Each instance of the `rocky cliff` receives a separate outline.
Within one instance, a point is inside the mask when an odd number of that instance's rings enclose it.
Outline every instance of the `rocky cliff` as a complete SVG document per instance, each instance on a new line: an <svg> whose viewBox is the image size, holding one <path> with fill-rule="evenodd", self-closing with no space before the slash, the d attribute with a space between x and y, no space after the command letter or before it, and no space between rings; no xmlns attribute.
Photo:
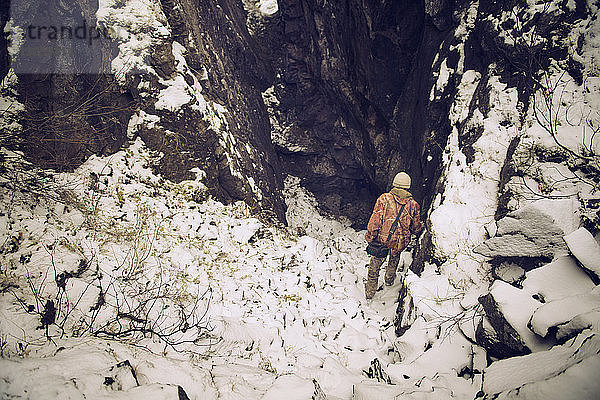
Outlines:
<svg viewBox="0 0 600 400"><path fill-rule="evenodd" d="M76 74L79 60L65 55L79 50L76 43L43 63L54 65L56 74L20 73L15 87L24 106L25 136L20 146L45 167L74 168L92 153L110 153L125 142L130 116L146 115L148 123L135 123L128 135L139 134L151 148L163 154L157 166L164 176L175 180L190 176L190 169L197 166L204 170L213 193L224 200L243 199L282 216L281 177L288 173L301 177L303 184L315 193L325 211L350 217L358 227L364 225L376 196L389 184L396 170L406 169L413 175L415 196L428 202L439 173L440 151L450 128L442 116L448 112L448 100L432 108L427 100L432 83L432 63L442 40L452 32L452 12L449 3L352 1L348 2L284 1L265 12L258 1L226 1L221 3L180 0L164 0L127 20L117 15L132 8L123 2L105 1L89 6L76 6L55 18L82 19L117 32L101 51L103 58L94 74ZM223 108L217 134L209 121L213 116L201 115L189 103L166 107L155 107L161 90L178 85L199 92L204 100ZM42 7L12 2L13 20L31 22L43 11ZM89 106L82 112L64 114L63 110L78 109L77 102L83 98ZM441 145L430 145L425 133L433 131ZM136 66L118 61L135 53ZM60 62L76 67L67 74L61 73ZM131 37L147 45L146 49L134 48ZM101 117L89 109L102 108ZM16 44L13 56L19 57Z"/></svg>
<svg viewBox="0 0 600 400"><path fill-rule="evenodd" d="M157 153L156 169L175 181L191 177L194 166L202 170L211 193L225 201L242 199L256 209L268 210L283 219L282 181L287 173L301 178L302 184L315 194L325 212L349 217L356 227L364 227L376 196L386 189L397 170L407 170L413 178L413 193L426 211L436 198L443 204L447 184L449 141L455 131L457 149L465 156L464 166L477 169L483 153L473 146L482 137L496 98L503 91L515 90L513 105L517 113L492 119L506 130L507 147L497 155L492 178L497 180L485 212L504 216L510 195L504 188L514 171L507 166L516 149L539 69L548 68L550 59L559 60L574 78L581 80L581 65L570 55L566 41L569 24L589 13L584 0L532 11L522 1L396 1L350 0L340 3L317 0L281 0L277 3L253 0L228 0L217 3L203 0L163 0L157 3L104 0L90 6L78 3L63 14L72 19L83 18L113 34L101 50L95 73L38 73L19 74L13 86L22 105L24 135L17 141L27 155L46 167L74 168L91 153L111 153L137 134ZM43 11L42 7L13 1L12 13L20 13L18 20L30 21ZM416 261L420 266L425 259L441 262L449 255L426 253L436 241L427 235ZM48 60L61 72L60 65L77 66L81 61L68 55L79 48L73 47ZM535 25L540 41L528 44L514 39ZM12 56L19 59L18 35L12 39ZM0 42L2 60L7 58L6 42Z"/></svg>

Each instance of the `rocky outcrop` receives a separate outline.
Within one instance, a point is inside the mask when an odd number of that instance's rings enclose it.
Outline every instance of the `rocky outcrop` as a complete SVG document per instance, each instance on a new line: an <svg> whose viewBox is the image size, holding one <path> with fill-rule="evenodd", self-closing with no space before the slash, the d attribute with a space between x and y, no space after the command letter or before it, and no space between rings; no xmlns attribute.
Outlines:
<svg viewBox="0 0 600 400"><path fill-rule="evenodd" d="M591 262L590 253L596 249L581 238L587 238L596 243L589 232L576 230L567 241L572 243L574 238L579 238L571 254L559 257L549 264L527 271L521 288L513 287L519 282L508 283L498 279L491 286L488 293L478 297L485 313L472 319L478 323L474 336L469 321L460 324L460 328L467 337L486 349L489 355L501 359L492 363L483 372L482 397L486 399L531 399L540 397L558 399L574 397L588 399L595 398L600 388L597 381L589 371L600 363L600 344L597 337L600 327L600 290L591 279L596 277L584 269L585 264Z"/></svg>
<svg viewBox="0 0 600 400"><path fill-rule="evenodd" d="M482 244L474 249L474 252L481 254L492 259L492 263L499 264L503 261L512 260L519 260L518 264L525 268L530 268L540 262L552 260L556 254L566 253L566 247L563 240L564 231L557 226L552 218L533 206L529 206L516 211L497 221L497 230L495 236L487 240Z"/></svg>
<svg viewBox="0 0 600 400"><path fill-rule="evenodd" d="M502 281L495 281L488 294L480 297L479 301L483 307L488 320L496 336L503 345L510 349L508 354L491 354L497 356L510 356L526 354L548 348L548 343L545 343L528 329L527 324L534 311L541 306L541 303L532 298L529 294Z"/></svg>
<svg viewBox="0 0 600 400"><path fill-rule="evenodd" d="M97 5L74 1L70 7L60 7L58 2L40 3L13 1L10 7L11 25L23 29L20 33L13 30L11 61L11 66L19 78L12 89L16 91L18 100L24 107L20 122L23 128L20 135L10 138L4 146L18 146L30 160L41 167L62 170L69 170L79 165L92 154L111 154L118 150L126 140L127 123L135 105L129 89L119 86L108 68L114 49L108 41L91 39L87 36L96 24L95 12ZM69 28L73 35L70 40L59 40L65 33L53 33L60 38L53 37L50 28L58 29ZM0 53L5 54L7 42L0 43ZM4 78L8 70L2 69L0 77Z"/></svg>
<svg viewBox="0 0 600 400"><path fill-rule="evenodd" d="M283 184L278 158L271 143L269 119L261 95L273 78L273 72L266 60L261 58L261 49L249 35L246 25L246 14L241 2L233 0L216 4L210 1L192 2L188 0L163 0L160 4L172 31L172 40L184 47L183 57L187 67L182 75L190 87L194 79L202 89L202 96L216 107L215 112L199 113L192 107L184 107L182 111L158 110L162 123L154 129L146 129L142 134L155 150L161 151L165 154L158 168L165 176L177 180L191 177L190 169L198 167L206 172L206 182L211 192L224 201L243 200L256 210L268 211L284 221L285 208L281 195ZM149 108L149 114L156 114L156 110ZM180 146L174 146L173 135ZM211 122L220 119L217 125Z"/></svg>
<svg viewBox="0 0 600 400"><path fill-rule="evenodd" d="M61 44L47 57L28 50L28 44L39 44L28 36L20 50L14 47L12 65L18 77L14 88L23 106L23 134L13 143L38 165L62 170L75 168L92 154L111 154L136 135L141 137L156 155L155 169L164 177L174 181L195 178L192 168L204 170L204 179L212 194L223 201L244 200L254 209L284 220L285 207L281 198L282 180L278 159L271 143L269 119L260 93L274 76L268 63L259 57L260 51L248 33L245 22L245 12L241 2L234 0L218 4L166 0L134 10L128 2L108 2L92 4L75 2L72 8L62 8L55 5L14 2L11 12L14 24L24 25L49 18L44 10L55 11L50 22L66 24L83 20L87 25L106 33L100 45L89 45L73 40Z"/></svg>

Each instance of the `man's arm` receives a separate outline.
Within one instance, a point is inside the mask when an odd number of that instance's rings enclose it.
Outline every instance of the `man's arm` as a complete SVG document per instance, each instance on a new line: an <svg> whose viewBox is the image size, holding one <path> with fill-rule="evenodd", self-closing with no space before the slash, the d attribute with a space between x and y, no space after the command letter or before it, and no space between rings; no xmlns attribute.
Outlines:
<svg viewBox="0 0 600 400"><path fill-rule="evenodd" d="M383 220L384 206L381 195L377 200L373 211L367 225L367 231L365 235L365 239L370 242L376 239L382 226Z"/></svg>
<svg viewBox="0 0 600 400"><path fill-rule="evenodd" d="M411 216L411 223L410 228L411 234L417 235L421 231L423 227L422 225L420 212L420 208L419 204L415 201L414 203L414 207L413 212Z"/></svg>

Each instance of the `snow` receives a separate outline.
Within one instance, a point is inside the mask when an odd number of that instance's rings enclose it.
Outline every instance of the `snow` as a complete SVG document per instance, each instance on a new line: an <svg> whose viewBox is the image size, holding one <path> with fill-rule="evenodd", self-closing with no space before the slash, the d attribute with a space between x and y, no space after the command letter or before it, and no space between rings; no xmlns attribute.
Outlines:
<svg viewBox="0 0 600 400"><path fill-rule="evenodd" d="M571 252L581 263L585 269L594 274L596 278L600 278L600 246L591 233L586 229L582 227L566 236L564 239Z"/></svg>
<svg viewBox="0 0 600 400"><path fill-rule="evenodd" d="M514 399L535 400L539 399L550 400L562 400L568 398L582 400L593 400L597 399L600 388L600 383L594 371L598 371L600 367L600 357L596 356L587 358L577 364L570 367L560 374L547 379L543 381L527 384L517 390L499 395L496 399Z"/></svg>
<svg viewBox="0 0 600 400"><path fill-rule="evenodd" d="M592 311L600 310L600 296L592 294L573 296L550 302L543 305L534 312L529 324L532 330L541 336L546 336L550 328L567 323L577 315L588 313Z"/></svg>
<svg viewBox="0 0 600 400"><path fill-rule="evenodd" d="M120 81L124 82L127 74L136 73L149 73L154 74L154 70L147 63L148 52L159 42L170 35L166 19L159 4L150 0L130 0L126 2L115 0L99 0L99 6L96 16L98 24L109 29L111 33L111 38L118 43L119 53L112 61L111 70Z"/></svg>
<svg viewBox="0 0 600 400"><path fill-rule="evenodd" d="M177 75L172 81L168 83L167 87L161 91L155 104L156 110L165 109L174 112L180 109L183 105L187 104L192 100L192 96L188 92L188 85L185 81L183 75Z"/></svg>
<svg viewBox="0 0 600 400"><path fill-rule="evenodd" d="M278 4L277 0L260 0L256 3L260 11L265 15L271 15L275 14L278 10Z"/></svg>
<svg viewBox="0 0 600 400"><path fill-rule="evenodd" d="M545 302L549 302L567 297L589 292L595 285L588 275L578 266L574 258L570 256L561 256L551 263L539 268L530 271L526 273L526 278L522 284L523 289L533 295L536 294L541 295Z"/></svg>
<svg viewBox="0 0 600 400"><path fill-rule="evenodd" d="M408 271L406 278L418 307L426 312L399 343L395 335L394 322L400 280L378 292L372 302L364 299L364 282L368 265L363 232L352 229L349 222L318 215L315 199L302 189L297 178L286 178L289 229L272 226L253 217L242 202L226 206L210 198L196 202L205 192L202 171L196 170L197 180L176 184L165 181L150 170L153 158L139 138L111 157L93 156L73 173L54 174L58 186L69 187L70 203L49 201L30 208L28 197L18 198L2 229L7 238L27 232L15 252L6 255L8 264L21 265L20 257L32 254L26 263L30 279L43 288L42 298L53 298L57 290L48 265L55 265L57 273L72 271L84 259L91 260L103 275L98 279L92 269L67 280L62 305L70 307L69 315L60 314L67 330L75 329L84 338L62 341L61 359L50 353L58 347L46 343L43 330L36 330L40 316L24 314L12 294L3 294L1 331L10 335L7 354L14 358L21 343L29 343L27 363L8 361L2 372L17 362L22 375L7 375L4 391L14 394L34 384L36 377L48 381L50 397L84 394L89 398L136 396L170 396L177 384L192 398L235 398L232 393L244 393L247 399L291 395L289 381L301 397L315 390L314 379L329 398L351 398L354 386L369 380L363 373L376 357L386 369L399 362L409 369L414 382L427 375L436 380L430 357L446 356L441 366L450 376L469 362L469 347L463 338L450 339L458 330L448 328L444 319L460 311L461 291L456 290L446 278L429 269L420 278ZM84 327L98 327L115 317L115 301L125 301L124 294L136 288L120 277L126 271L140 271L136 278L141 286L166 281L175 302L200 296L196 317L211 329L200 333L193 330L173 336L174 340L196 340L196 344L182 344L170 347L148 337L134 340L143 350L91 337ZM135 369L141 386L104 394L102 372L127 358ZM105 299L113 306L102 308L95 321L90 320L89 308L97 302L101 283ZM177 320L174 313L161 314L159 306L147 315L158 325ZM84 376L98 376L85 387L76 388L68 382L90 379ZM463 378L453 378L443 384L471 387ZM25 287L14 292L29 302L35 300ZM152 116L140 114L135 122L156 123ZM86 360L78 369L67 364L74 357ZM55 339L60 334L55 325L49 326L49 334ZM425 346L433 346L428 357L420 358ZM402 254L402 266L410 263L410 255ZM178 303L156 302L174 310ZM42 363L50 363L43 373L36 367ZM102 349L119 348L114 356ZM190 369L189 358L196 360L194 369ZM145 355L149 349L161 356ZM88 191L94 181L94 192Z"/></svg>
<svg viewBox="0 0 600 400"><path fill-rule="evenodd" d="M599 357L597 353L600 346L598 334L587 331L561 346L556 346L550 350L494 362L485 370L483 391L491 397L499 393L515 390L520 391L524 385L530 384L563 375L567 371L571 379L576 378L573 383L555 387L556 391L553 398L580 398L572 395L580 391L584 393L590 389L597 394L600 388L596 369L578 368L576 373L569 371L571 367L579 365L582 361L589 359L592 365L597 365ZM590 398L588 395L581 398Z"/></svg>
<svg viewBox="0 0 600 400"><path fill-rule="evenodd" d="M312 381L300 378L298 376L290 375L283 375L278 377L272 386L267 391L262 398L264 400L279 400L283 398L287 400L302 400L311 398L315 390L315 387Z"/></svg>
<svg viewBox="0 0 600 400"><path fill-rule="evenodd" d="M368 259L364 251L364 232L355 231L349 221L318 215L315 201L291 175L285 181L288 229L255 218L243 202L223 205L208 196L204 171L196 170L197 179L174 184L154 174L150 167L156 160L138 139L110 158L93 156L74 173L51 174L51 191L59 187L60 203L51 198L38 201L0 187L0 231L3 241L2 263L7 281L20 283L0 296L2 346L0 393L20 397L26 389L31 398L175 398L180 385L191 399L229 399L310 398L318 387L331 399L406 397L424 399L474 398L480 387L486 352L469 341L481 317L476 298L487 289L488 273L484 260L470 250L487 238L497 204L499 176L510 140L521 133L516 92L494 76L490 77L490 113L468 112L482 74L464 70L464 49L458 45L460 59L455 72L443 60L435 88L441 92L452 74L463 74L450 115L452 134L444 153L445 192L437 197L429 217L438 266L427 265L421 278L407 271L406 280L417 318L402 337L396 338L393 324L401 281L381 289L371 302L363 298ZM575 365L573 348L583 343L597 345L595 333L550 351L526 326L535 310L533 325L540 333L573 315L556 320L574 299L559 300L590 288L590 283L570 258L563 258L526 276L522 291L497 281L491 290L508 321L538 355L494 363L486 371L485 389L494 394L518 387L523 397L552 389L544 398L556 398L575 376L583 384L569 390L581 398L589 398L585 390L598 388L589 378L598 367L598 357L587 357ZM156 99L155 109L178 114L184 105L200 113L218 135L234 175L244 178L259 200L263 196L253 177L244 177L238 166L242 148L227 128L227 108L204 99L200 82L189 73L183 45L171 43L176 72L162 79L147 62L151 49L171 41L168 24L159 4L148 0L99 0L98 22L111 29L120 49L111 67L122 83L130 73L144 73L164 86L155 91L145 78L137 85L142 97ZM157 300L147 316L157 327L177 320L177 308L204 322L206 330L181 332L175 339L194 341L169 347L155 337L129 337L123 342L94 338L85 327L100 327L116 315L116 302L134 301L131 292L158 283L167 288L171 301ZM559 82L562 98L577 104L574 115L578 118L599 107L598 96L598 23L590 23L581 54L573 58L586 61L586 82L579 88L567 77ZM573 254L585 263L596 265L600 255L578 228L577 199L545 199L534 204L570 235ZM547 184L553 197L589 193L591 188L561 163L543 163L537 190ZM51 324L47 341L38 315L25 313L16 296L41 311L45 299L60 301L65 331L76 337L61 337L61 329ZM571 127L562 111L558 138L571 150L596 147L586 126ZM586 326L598 330L598 313L577 299L577 317L558 328L568 334ZM128 137L134 141L137 131L160 128L160 117L140 110L129 120ZM484 133L473 145L474 160L469 162L459 147L458 131L463 123ZM117 384L106 385L103 378L123 360L130 360L140 386L135 386L126 370L119 369ZM55 275L72 272L83 259L93 267L67 282L58 299ZM465 42L479 6L474 2L462 17L456 37ZM522 143L542 142L547 147L556 143L541 126L533 124ZM363 373L376 358L395 385L377 382ZM21 111L23 107L3 92L0 111L13 130L19 129L3 110ZM278 12L277 0L250 1L266 18ZM284 128L276 127L275 142L305 151L311 143L288 143ZM102 294L110 304L91 320L90 309ZM262 93L267 107L278 104L274 86ZM530 295L541 294L549 303L541 307ZM401 264L408 267L411 256L403 252ZM534 383L547 377L550 386L540 387ZM473 369L471 378L458 376L465 369ZM520 381L527 371L533 373L531 380ZM4 82L15 82L16 77L10 72ZM199 298L197 310L189 305ZM574 28L584 33L583 22ZM14 39L10 51L19 46ZM558 80L560 69L551 78Z"/></svg>

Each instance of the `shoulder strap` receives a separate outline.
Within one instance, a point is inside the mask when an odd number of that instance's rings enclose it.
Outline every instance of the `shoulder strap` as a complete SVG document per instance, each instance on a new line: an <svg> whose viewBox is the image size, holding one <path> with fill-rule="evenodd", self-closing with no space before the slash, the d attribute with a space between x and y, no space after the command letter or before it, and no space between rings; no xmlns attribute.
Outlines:
<svg viewBox="0 0 600 400"><path fill-rule="evenodd" d="M386 243L388 242L395 231L397 227L399 220L400 217L404 209L406 204L402 204L401 208L398 214L391 227L387 238Z"/></svg>

